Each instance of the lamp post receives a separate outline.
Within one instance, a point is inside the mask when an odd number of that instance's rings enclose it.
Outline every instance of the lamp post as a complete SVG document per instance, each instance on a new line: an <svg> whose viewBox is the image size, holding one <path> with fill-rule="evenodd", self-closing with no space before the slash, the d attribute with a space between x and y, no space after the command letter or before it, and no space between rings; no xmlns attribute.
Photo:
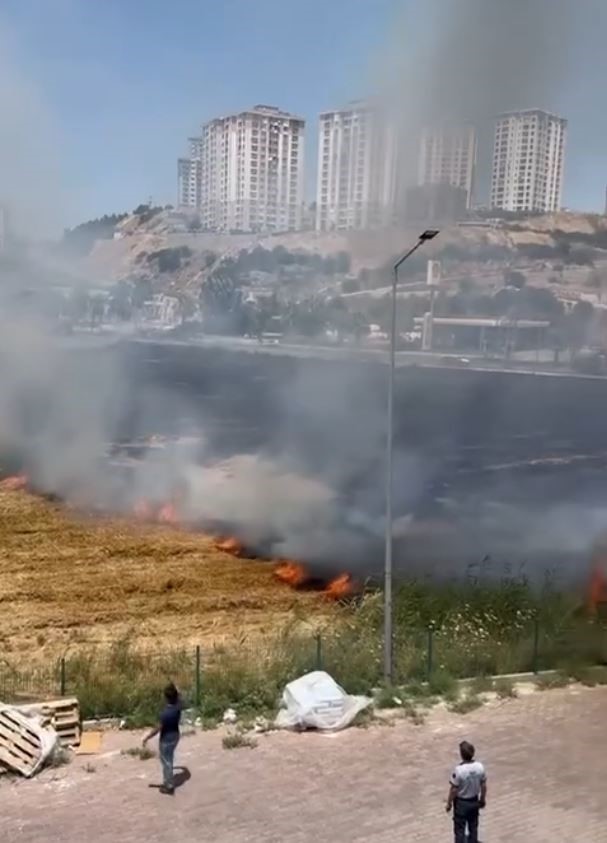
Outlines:
<svg viewBox="0 0 607 843"><path fill-rule="evenodd" d="M385 532L384 593L384 679L387 684L391 683L393 670L393 613L392 596L393 574L393 444L394 410L395 357L396 345L396 318L398 271L401 265L426 242L432 240L439 234L438 230L429 229L423 232L414 246L395 263L393 269L391 309L390 350L388 392L386 457L386 509Z"/></svg>

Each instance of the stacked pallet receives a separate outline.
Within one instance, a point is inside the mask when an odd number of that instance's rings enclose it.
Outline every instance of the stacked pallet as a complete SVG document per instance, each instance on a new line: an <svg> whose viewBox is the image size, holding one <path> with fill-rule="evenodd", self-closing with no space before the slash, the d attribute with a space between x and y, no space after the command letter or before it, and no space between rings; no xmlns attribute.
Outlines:
<svg viewBox="0 0 607 843"><path fill-rule="evenodd" d="M43 727L51 727L57 732L60 745L65 747L70 746L78 746L80 742L81 732L79 704L77 698L65 698L24 706L20 706L20 710L29 715L34 714L38 716Z"/></svg>
<svg viewBox="0 0 607 843"><path fill-rule="evenodd" d="M32 721L14 708L0 708L0 766L8 770L15 771L27 777L33 775L42 762L44 749L40 731Z"/></svg>

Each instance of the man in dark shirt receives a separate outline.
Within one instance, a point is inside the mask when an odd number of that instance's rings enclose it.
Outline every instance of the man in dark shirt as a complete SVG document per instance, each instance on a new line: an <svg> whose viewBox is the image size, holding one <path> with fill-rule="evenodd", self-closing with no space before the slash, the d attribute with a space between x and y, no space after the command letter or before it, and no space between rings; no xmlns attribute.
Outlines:
<svg viewBox="0 0 607 843"><path fill-rule="evenodd" d="M163 784L160 789L162 793L172 795L174 791L173 765L175 752L180 736L179 728L181 715L181 701L177 689L172 682L164 689L165 706L160 715L159 723L143 740L143 746L159 733L159 753L163 774Z"/></svg>

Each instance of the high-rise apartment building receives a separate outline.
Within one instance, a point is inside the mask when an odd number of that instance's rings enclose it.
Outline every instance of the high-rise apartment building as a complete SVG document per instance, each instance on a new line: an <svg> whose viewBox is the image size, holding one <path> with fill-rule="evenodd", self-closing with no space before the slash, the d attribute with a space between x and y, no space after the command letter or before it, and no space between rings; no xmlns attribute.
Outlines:
<svg viewBox="0 0 607 843"><path fill-rule="evenodd" d="M522 211L555 212L561 208L564 156L567 122L564 118L539 110L527 110L499 115L496 124L491 193L491 206L509 211Z"/></svg>
<svg viewBox="0 0 607 843"><path fill-rule="evenodd" d="M188 158L178 158L178 207L200 208L201 200L201 170L202 138L197 138L188 138L189 150Z"/></svg>
<svg viewBox="0 0 607 843"><path fill-rule="evenodd" d="M446 126L425 129L421 135L418 162L418 186L435 185L448 185L466 190L466 207L470 207L472 202L477 153L477 141L475 129L471 126L463 127Z"/></svg>
<svg viewBox="0 0 607 843"><path fill-rule="evenodd" d="M304 120L274 107L259 105L247 111L211 120L203 126L200 144L200 198L198 203L203 228L221 231L287 231L301 228L304 197ZM184 177L190 172L184 164Z"/></svg>
<svg viewBox="0 0 607 843"><path fill-rule="evenodd" d="M318 160L316 228L320 231L366 228L387 224L392 221L395 211L397 187L397 133L379 109L369 103L355 102L340 110L324 112L320 116Z"/></svg>

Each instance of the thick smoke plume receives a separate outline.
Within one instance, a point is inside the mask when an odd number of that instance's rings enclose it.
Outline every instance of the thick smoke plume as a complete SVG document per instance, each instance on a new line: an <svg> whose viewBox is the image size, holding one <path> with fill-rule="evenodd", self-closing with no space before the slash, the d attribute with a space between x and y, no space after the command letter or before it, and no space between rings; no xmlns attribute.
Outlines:
<svg viewBox="0 0 607 843"><path fill-rule="evenodd" d="M83 506L130 513L141 498L161 503L172 499L187 524L209 521L235 528L246 542L267 548L269 553L367 574L381 565L384 499L385 373L382 367L345 366L338 369L301 362L291 376L277 380L264 407L257 405L258 384L239 382L228 388L247 391L238 404L238 421L258 431L254 442L243 442L234 434L227 447L218 448L215 427L227 422L232 402L226 398L212 419L213 395L200 401L195 383L187 390L176 385L182 374L175 369L149 383L142 367L128 368L129 354L57 335L55 322L28 306L32 269L14 263L2 269L11 282L0 297L0 454L27 470L38 488ZM381 75L383 96L407 129L412 148L420 127L440 121L475 122L484 131L497 111L528 106L551 107L567 70L566 45L573 34L577 4L562 0L437 0L422 5L430 11L423 32L412 38L417 22L405 18L396 33ZM420 397L402 392L396 421L402 429L395 457L397 563L406 571L445 573L493 554L498 562L535 553L554 561L556 550L564 549L570 560L583 553L604 521L602 506L492 504L492 499L513 498L514 481L486 480L482 491L472 486L449 489L446 462L458 454L461 442L446 424L440 449L430 435L444 404L423 416L420 406L433 387ZM0 192L0 197L46 217L45 208L62 203L54 169L32 174L31 167L56 158L54 145L40 127L52 124L39 96L11 61L0 32L0 111L5 117L0 138ZM142 459L110 457L113 442L170 432L176 442L163 449L150 448ZM481 414L483 426L498 426L508 397L489 410L473 389L461 398L460 422ZM205 375L226 393L227 372L221 363ZM260 355L256 370L261 381L276 376ZM52 283L56 267L44 265L45 281ZM28 146L43 139L44 152ZM197 443L178 440L195 433ZM435 506L430 515L422 510L430 502ZM435 503L443 497L439 517Z"/></svg>
<svg viewBox="0 0 607 843"><path fill-rule="evenodd" d="M486 199L494 117L501 112L529 108L557 111L561 92L569 82L571 49L579 40L581 27L590 23L592 0L573 3L568 0L430 0L422 5L409 3L393 29L389 46L381 58L375 86L389 112L403 130L402 168L406 184L415 178L419 134L422 128L445 124L475 126L479 135L481 184L478 199Z"/></svg>

